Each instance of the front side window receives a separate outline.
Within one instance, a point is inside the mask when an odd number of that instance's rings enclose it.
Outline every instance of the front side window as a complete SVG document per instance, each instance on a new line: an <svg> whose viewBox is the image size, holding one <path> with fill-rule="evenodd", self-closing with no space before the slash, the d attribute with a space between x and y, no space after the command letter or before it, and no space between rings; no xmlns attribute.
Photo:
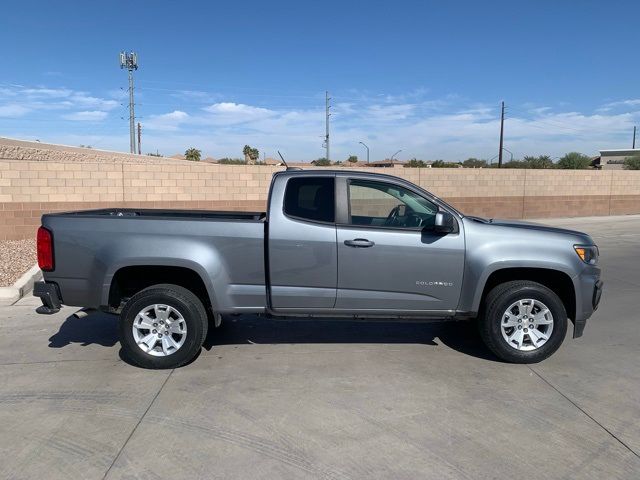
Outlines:
<svg viewBox="0 0 640 480"><path fill-rule="evenodd" d="M327 222L334 222L335 218L335 196L334 177L301 177L297 178L290 178L287 184L284 201L284 211L287 215L307 220Z"/></svg>
<svg viewBox="0 0 640 480"><path fill-rule="evenodd" d="M397 228L416 229L433 226L438 206L421 196L403 187L383 182L364 180L350 180L349 188L350 223L354 225L362 225Z"/></svg>

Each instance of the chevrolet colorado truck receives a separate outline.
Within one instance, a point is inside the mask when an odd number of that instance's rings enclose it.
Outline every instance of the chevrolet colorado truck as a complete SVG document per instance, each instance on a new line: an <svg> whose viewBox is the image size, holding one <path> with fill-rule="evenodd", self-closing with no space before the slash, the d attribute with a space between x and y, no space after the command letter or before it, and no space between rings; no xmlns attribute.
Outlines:
<svg viewBox="0 0 640 480"><path fill-rule="evenodd" d="M559 349L571 319L574 337L579 337L599 302L602 290L597 247L588 234L530 223L467 216L425 190L402 179L386 175L353 171L289 170L273 174L266 212L255 213L132 209L107 209L43 215L37 238L38 260L45 278L33 290L43 303L38 313L56 313L63 304L120 314L119 331L123 351L132 362L147 368L173 368L189 362L200 351L210 323L218 327L224 315L245 314L297 317L476 320L485 345L498 357L507 362L528 363L541 361Z"/></svg>

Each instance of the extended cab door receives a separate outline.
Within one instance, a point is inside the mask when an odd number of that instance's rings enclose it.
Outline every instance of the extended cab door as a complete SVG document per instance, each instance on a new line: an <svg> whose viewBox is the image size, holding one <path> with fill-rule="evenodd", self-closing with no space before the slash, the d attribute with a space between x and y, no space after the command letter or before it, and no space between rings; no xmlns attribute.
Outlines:
<svg viewBox="0 0 640 480"><path fill-rule="evenodd" d="M337 282L337 261L335 211L335 174L326 174L297 172L292 174L278 174L274 179L270 196L268 227L268 282L270 286L270 305L274 310L289 309L300 309L306 312L316 309L331 309L335 305Z"/></svg>
<svg viewBox="0 0 640 480"><path fill-rule="evenodd" d="M335 309L362 312L416 313L434 311L451 311L457 309L463 273L465 245L461 222L457 221L458 225L455 233L439 234L432 231L436 213L440 207L416 191L388 180L352 178L337 176L337 185L340 198L344 197L348 207L346 211L339 211L337 229L338 269L338 287Z"/></svg>

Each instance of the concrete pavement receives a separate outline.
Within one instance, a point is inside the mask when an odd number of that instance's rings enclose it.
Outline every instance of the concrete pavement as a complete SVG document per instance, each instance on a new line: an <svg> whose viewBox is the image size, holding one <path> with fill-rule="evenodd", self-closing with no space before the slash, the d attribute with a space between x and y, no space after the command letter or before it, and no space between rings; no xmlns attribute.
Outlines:
<svg viewBox="0 0 640 480"><path fill-rule="evenodd" d="M602 305L579 340L568 339L555 355L541 364L530 366L501 364L481 346L472 329L466 324L323 321L275 321L252 317L237 319L212 332L201 355L191 365L172 371L146 371L130 366L119 358L115 317L98 313L77 320L68 308L51 317L34 314L35 299L25 299L15 306L0 308L0 478L218 478L222 479L375 478L448 478L635 479L640 478L640 314L636 306L640 285L640 216L610 218L544 220L549 223L590 232L599 244L606 285Z"/></svg>

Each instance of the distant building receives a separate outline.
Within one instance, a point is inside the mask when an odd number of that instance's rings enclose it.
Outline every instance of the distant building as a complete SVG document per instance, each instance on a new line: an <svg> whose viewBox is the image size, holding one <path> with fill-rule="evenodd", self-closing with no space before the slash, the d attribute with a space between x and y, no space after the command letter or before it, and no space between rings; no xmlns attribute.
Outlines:
<svg viewBox="0 0 640 480"><path fill-rule="evenodd" d="M357 161L355 162L345 161L339 164L339 166L344 167L367 167L371 165L366 162L367 161Z"/></svg>
<svg viewBox="0 0 640 480"><path fill-rule="evenodd" d="M624 161L628 156L640 155L640 149L613 149L611 150L600 150L600 157L595 157L592 164L595 168L604 169L623 169L624 165Z"/></svg>
<svg viewBox="0 0 640 480"><path fill-rule="evenodd" d="M398 160L394 160L386 159L379 161L371 162L370 161L369 166L373 167L386 168L401 168L405 166L406 162Z"/></svg>

